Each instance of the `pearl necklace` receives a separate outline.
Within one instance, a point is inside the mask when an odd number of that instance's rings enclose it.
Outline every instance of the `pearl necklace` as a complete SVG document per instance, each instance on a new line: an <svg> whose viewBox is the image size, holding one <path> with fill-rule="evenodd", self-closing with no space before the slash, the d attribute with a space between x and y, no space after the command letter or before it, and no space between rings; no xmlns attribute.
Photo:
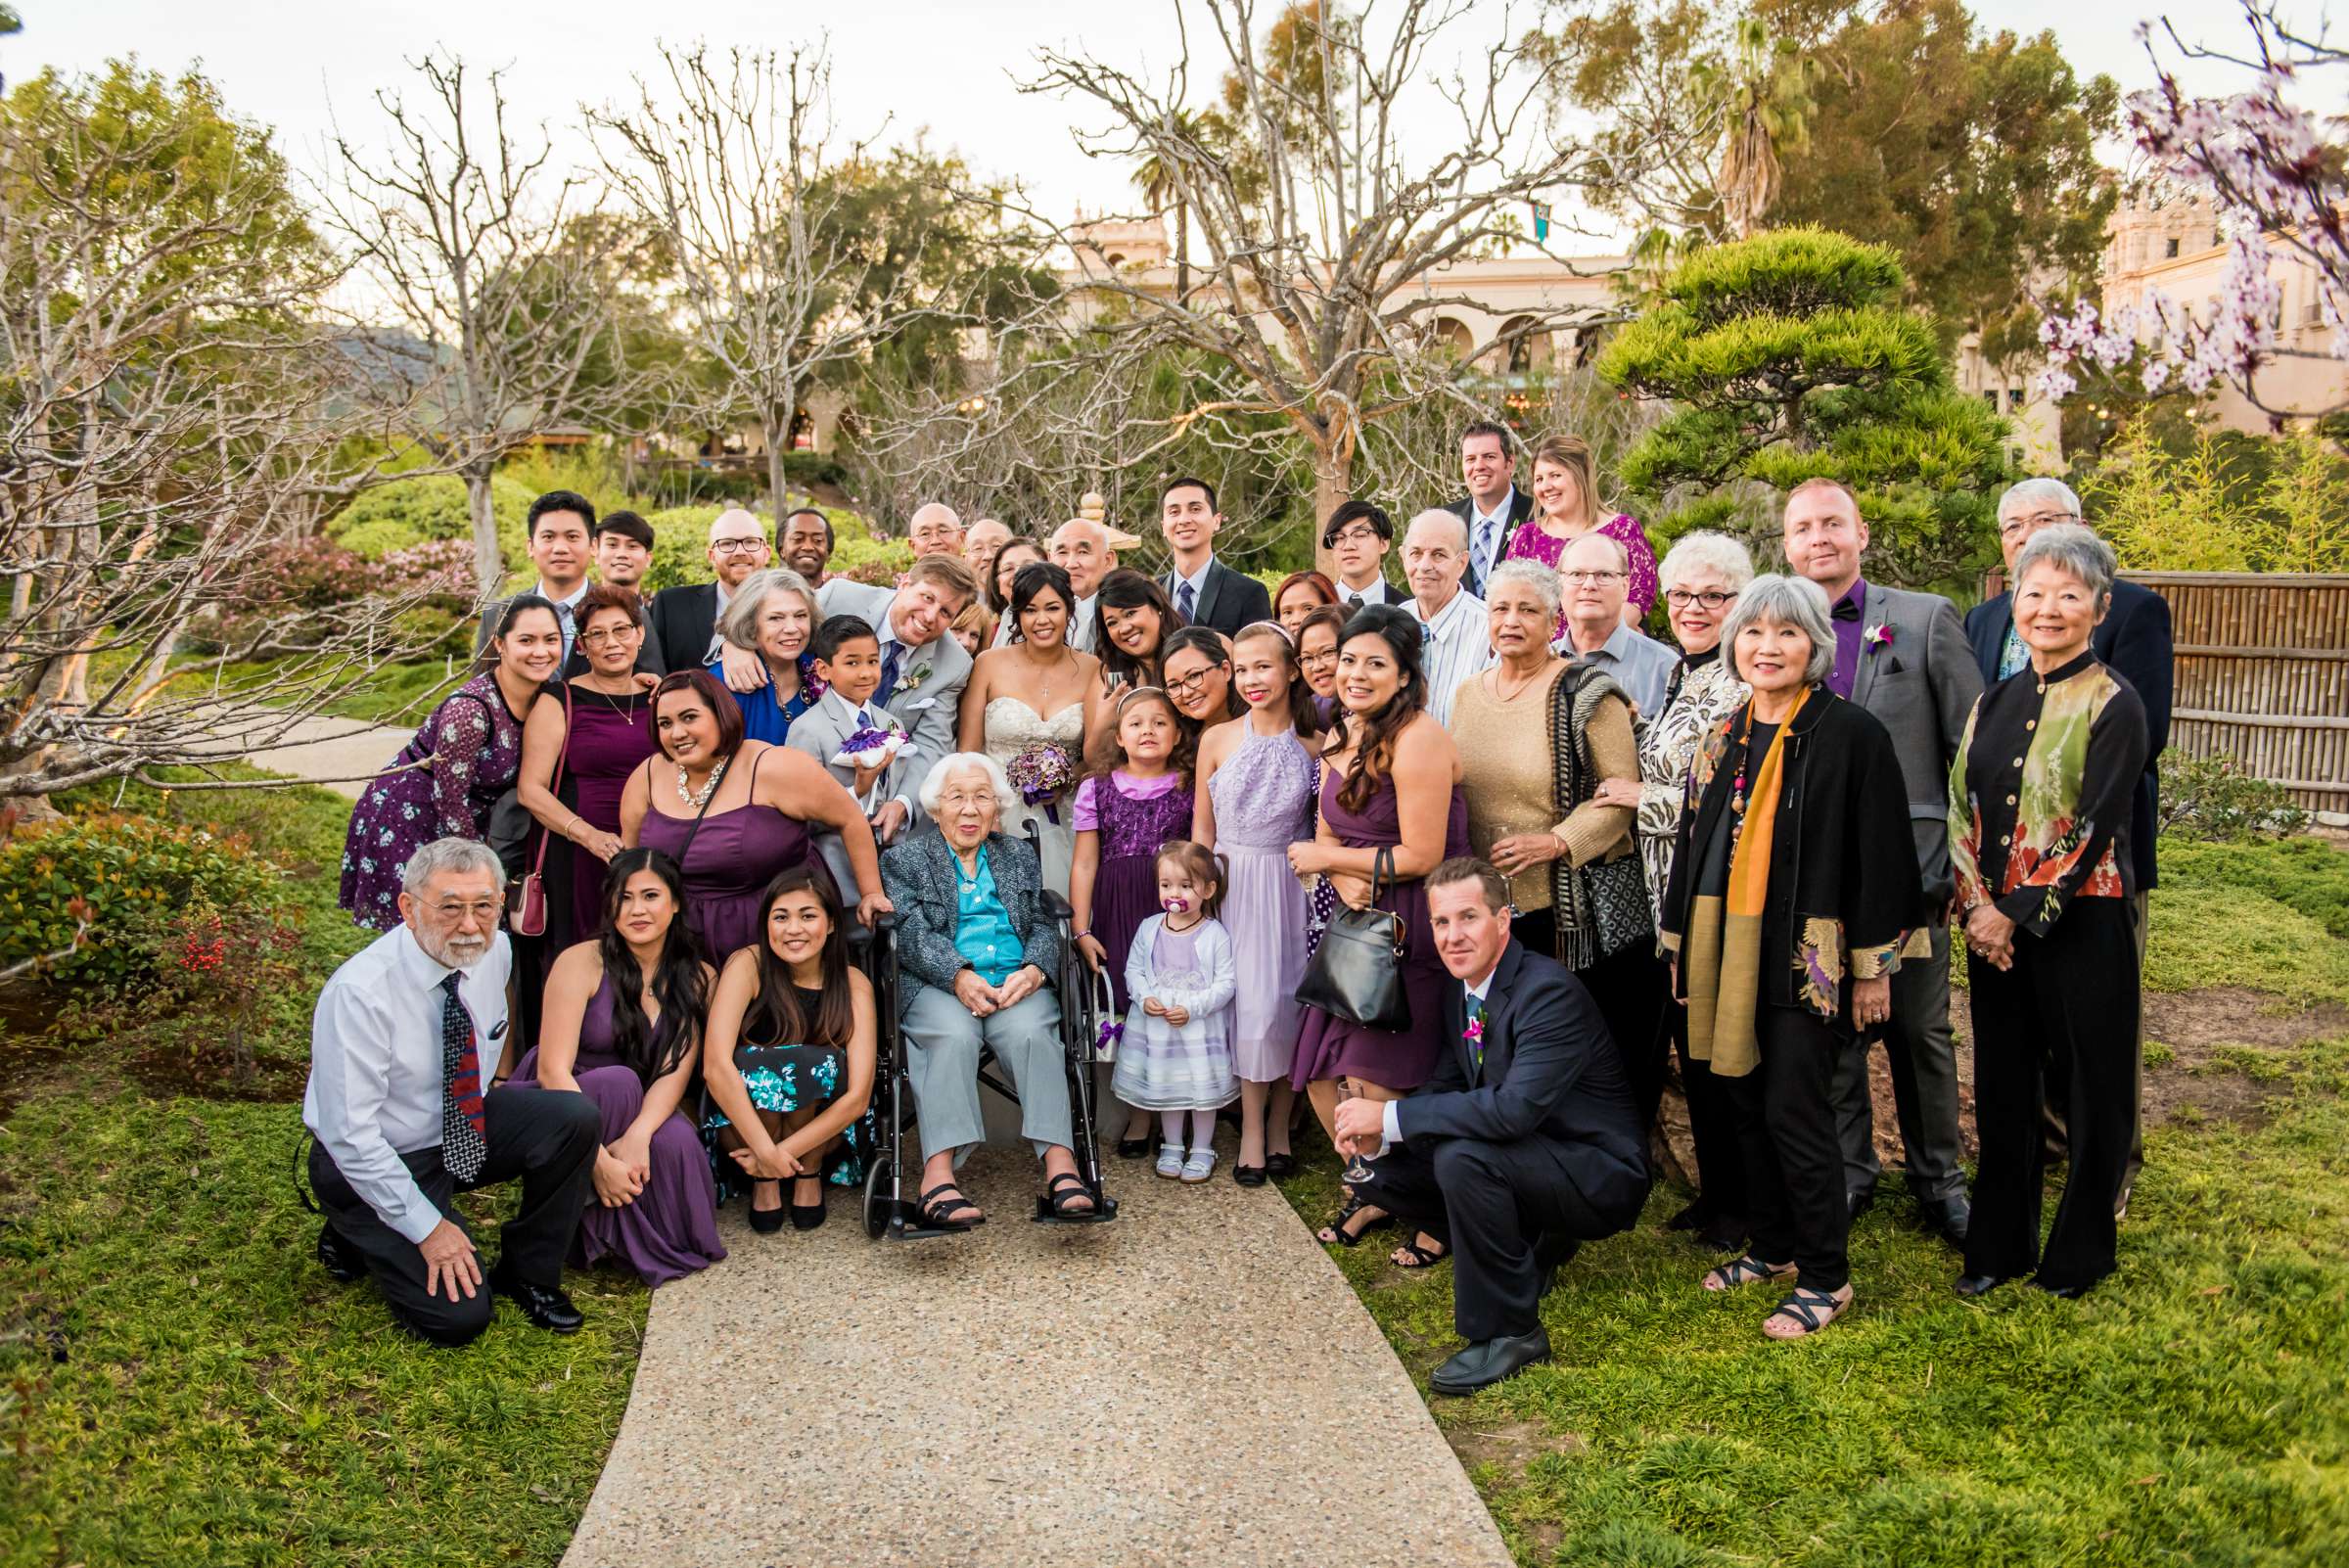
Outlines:
<svg viewBox="0 0 2349 1568"><path fill-rule="evenodd" d="M707 804L718 787L726 770L728 760L721 759L715 765L701 790L697 792L689 790L687 769L681 763L677 768L676 788L680 798L686 805L698 810Z"/></svg>

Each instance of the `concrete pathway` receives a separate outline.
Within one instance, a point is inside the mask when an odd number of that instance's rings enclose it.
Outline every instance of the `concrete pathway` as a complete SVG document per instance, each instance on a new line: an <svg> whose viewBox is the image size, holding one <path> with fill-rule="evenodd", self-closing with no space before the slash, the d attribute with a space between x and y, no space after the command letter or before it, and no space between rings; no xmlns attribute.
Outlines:
<svg viewBox="0 0 2349 1568"><path fill-rule="evenodd" d="M414 734L414 730L315 715L300 721L282 744L250 753L246 759L255 767L319 783L347 799L356 800L367 782L383 769Z"/></svg>
<svg viewBox="0 0 2349 1568"><path fill-rule="evenodd" d="M625 1420L566 1559L566 1568L919 1563L931 1568L1259 1565L1498 1568L1511 1562L1489 1514L1398 1360L1346 1283L1274 1188L1242 1189L1228 1179L1229 1129L1222 1166L1200 1187L1157 1180L1146 1164L1115 1161L1111 1180L1125 1213L1109 1225L1057 1227L1031 1222L1036 1165L1023 1152L990 1147L965 1168L966 1188L991 1218L970 1235L905 1243L867 1240L849 1193L835 1192L823 1230L754 1235L735 1205L722 1219L729 1259L657 1292Z"/></svg>

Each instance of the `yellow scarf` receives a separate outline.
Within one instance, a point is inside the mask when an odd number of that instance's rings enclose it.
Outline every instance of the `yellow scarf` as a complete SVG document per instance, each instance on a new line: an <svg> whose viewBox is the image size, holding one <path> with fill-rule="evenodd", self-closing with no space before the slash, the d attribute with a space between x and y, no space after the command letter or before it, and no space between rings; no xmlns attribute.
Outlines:
<svg viewBox="0 0 2349 1568"><path fill-rule="evenodd" d="M1751 791L1732 851L1725 895L1700 895L1694 901L1682 957L1690 1057L1708 1062L1714 1075L1733 1078L1749 1075L1760 1062L1755 1024L1761 975L1761 926L1766 902L1773 832L1783 775L1783 743L1810 693L1806 687L1779 725L1751 783ZM1743 715L1744 731L1750 736L1753 716L1750 699Z"/></svg>

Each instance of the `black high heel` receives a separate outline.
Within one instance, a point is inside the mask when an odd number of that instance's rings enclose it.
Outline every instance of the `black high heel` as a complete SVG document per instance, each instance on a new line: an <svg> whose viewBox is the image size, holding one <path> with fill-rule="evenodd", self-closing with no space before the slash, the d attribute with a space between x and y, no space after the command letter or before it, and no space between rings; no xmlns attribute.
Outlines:
<svg viewBox="0 0 2349 1568"><path fill-rule="evenodd" d="M787 1209L781 1205L769 1210L760 1210L755 1206L756 1188L754 1184L751 1195L745 1198L749 1222L755 1232L765 1234L777 1233L785 1224L787 1218Z"/></svg>
<svg viewBox="0 0 2349 1568"><path fill-rule="evenodd" d="M827 1212L825 1200L826 1192L819 1176L817 1201L810 1205L803 1205L795 1201L789 1202L787 1210L791 1225L797 1230L809 1231L819 1227L825 1222Z"/></svg>

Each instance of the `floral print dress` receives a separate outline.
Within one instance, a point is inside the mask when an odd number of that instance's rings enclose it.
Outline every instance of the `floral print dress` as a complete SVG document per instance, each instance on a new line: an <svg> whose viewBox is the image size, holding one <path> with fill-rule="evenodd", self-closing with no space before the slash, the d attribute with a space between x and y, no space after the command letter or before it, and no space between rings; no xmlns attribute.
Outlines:
<svg viewBox="0 0 2349 1568"><path fill-rule="evenodd" d="M754 1044L742 1041L735 1046L734 1061L756 1109L780 1114L826 1105L838 1096L849 1079L847 1053L838 1046L804 1043ZM822 1176L827 1185L857 1186L863 1181L867 1154L878 1131L870 1107L865 1115L851 1123L823 1161ZM719 1204L750 1185L741 1168L720 1144L718 1133L732 1124L714 1099L705 1093L701 1131L711 1157ZM815 1019L823 1003L821 991L795 987L801 1016Z"/></svg>
<svg viewBox="0 0 2349 1568"><path fill-rule="evenodd" d="M397 903L403 866L419 847L443 837L485 840L491 807L517 782L524 721L507 708L492 670L474 677L441 702L392 762L362 794L349 819L338 900L360 926L388 932L401 923Z"/></svg>

